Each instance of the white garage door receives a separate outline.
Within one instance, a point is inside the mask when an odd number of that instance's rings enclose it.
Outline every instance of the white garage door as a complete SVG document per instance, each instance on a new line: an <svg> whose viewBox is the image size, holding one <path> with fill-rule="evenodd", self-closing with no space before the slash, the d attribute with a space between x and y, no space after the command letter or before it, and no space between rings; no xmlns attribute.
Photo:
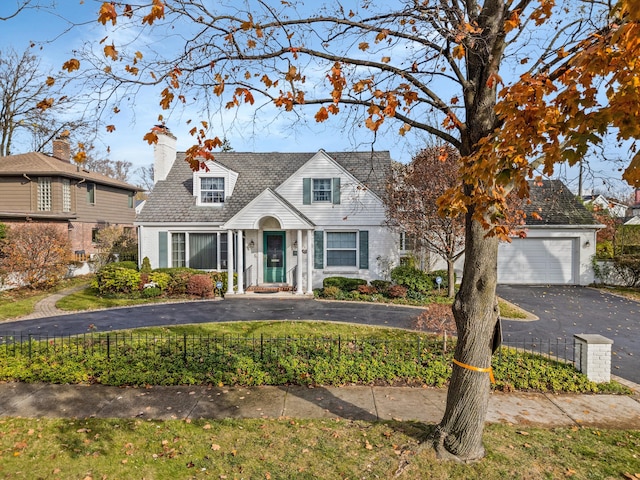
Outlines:
<svg viewBox="0 0 640 480"><path fill-rule="evenodd" d="M511 243L500 244L498 256L498 282L505 284L574 284L574 238L526 238L524 239L513 239Z"/></svg>

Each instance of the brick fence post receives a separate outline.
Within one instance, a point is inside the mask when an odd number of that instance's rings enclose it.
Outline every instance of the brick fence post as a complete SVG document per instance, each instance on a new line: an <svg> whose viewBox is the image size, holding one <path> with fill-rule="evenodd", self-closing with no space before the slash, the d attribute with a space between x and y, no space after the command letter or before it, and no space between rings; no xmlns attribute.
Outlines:
<svg viewBox="0 0 640 480"><path fill-rule="evenodd" d="M610 382L611 376L611 352L613 341L601 335L595 334L574 334L575 343L574 350L575 366L581 372L587 375L588 379L594 382L599 383Z"/></svg>

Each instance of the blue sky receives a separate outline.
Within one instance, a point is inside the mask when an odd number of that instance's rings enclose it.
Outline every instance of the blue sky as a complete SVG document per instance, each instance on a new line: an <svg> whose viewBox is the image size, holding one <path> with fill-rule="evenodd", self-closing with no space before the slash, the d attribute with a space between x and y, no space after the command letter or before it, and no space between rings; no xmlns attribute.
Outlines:
<svg viewBox="0 0 640 480"><path fill-rule="evenodd" d="M265 121L264 113L258 122L253 121L253 112L247 105L236 111L224 111L208 119L217 135L226 135L235 151L315 151L323 147L326 151L349 150L371 150L374 134L363 128L345 131L340 121L315 123L312 112L292 125L292 118L279 110L267 110L270 121ZM33 44L32 52L41 58L44 67L58 70L64 61L73 56L73 51L88 44L98 46L98 41L109 33L109 29L97 22L97 13L101 2L96 0L31 0L47 7L27 10L11 20L0 23L0 49L12 48L20 53ZM134 108L125 108L113 118L103 117L105 124L115 124L116 132L108 134L101 129L96 145L98 151L105 152L110 149L110 159L131 161L135 168L151 164L153 148L141 139L149 128L158 122L158 115L163 114L167 125L178 138L178 149L183 150L189 147L193 139L187 132L193 126L186 123L188 119L202 119L200 112L189 108L177 109L168 114L158 106L158 90L143 90L135 96ZM372 147L377 150L389 150L396 161L408 162L414 154L429 141L418 132L411 132L405 138L397 135L398 124L391 124L390 131L379 131ZM594 167L599 173L598 177L620 178L620 174L615 167L593 161ZM561 169L573 189L577 188L577 169ZM0 17L14 9L17 0L0 0ZM608 146L605 150L611 157L626 157L628 152ZM606 188L599 178L585 183L585 188ZM614 182L616 190L623 189L621 183ZM80 25L70 29L70 21Z"/></svg>

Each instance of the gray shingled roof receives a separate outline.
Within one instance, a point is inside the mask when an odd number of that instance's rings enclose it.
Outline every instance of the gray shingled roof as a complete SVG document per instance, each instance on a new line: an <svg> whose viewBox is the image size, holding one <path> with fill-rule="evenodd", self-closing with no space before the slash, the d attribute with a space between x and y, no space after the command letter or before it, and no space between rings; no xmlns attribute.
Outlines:
<svg viewBox="0 0 640 480"><path fill-rule="evenodd" d="M67 178L84 179L101 184L113 186L132 191L139 191L140 188L125 182L120 181L96 172L86 170L81 167L64 160L37 152L28 152L30 153L12 155L0 158L0 176L14 175L55 176L62 176Z"/></svg>
<svg viewBox="0 0 640 480"><path fill-rule="evenodd" d="M529 226L556 225L597 225L598 223L577 197L559 180L544 180L541 184L533 181L529 181L531 203L524 205L523 209L527 216L525 223ZM542 218L538 220L532 216L534 211Z"/></svg>
<svg viewBox="0 0 640 480"><path fill-rule="evenodd" d="M193 195L193 173L186 162L184 153L179 153L166 179L156 184L136 222L143 223L165 222L170 223L215 223L222 224L231 218L265 189L270 188L274 190L313 157L318 152L296 153L256 153L223 152L215 154L216 162L238 173L238 179L232 195L220 209L196 205L196 199ZM378 152L350 152L326 153L376 194L382 196L388 170L391 162L388 150Z"/></svg>

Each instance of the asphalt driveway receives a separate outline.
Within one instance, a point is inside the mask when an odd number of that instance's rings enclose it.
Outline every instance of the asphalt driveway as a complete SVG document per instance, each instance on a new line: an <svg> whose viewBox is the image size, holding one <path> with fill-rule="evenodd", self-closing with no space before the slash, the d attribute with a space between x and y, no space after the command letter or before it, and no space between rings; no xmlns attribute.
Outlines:
<svg viewBox="0 0 640 480"><path fill-rule="evenodd" d="M640 383L640 303L592 288L568 286L510 286L500 285L497 292L500 297L538 316L540 320L527 322L503 321L503 335L506 341L536 338L543 339L567 338L572 340L574 334L600 334L614 341L612 348L612 373L636 383Z"/></svg>

